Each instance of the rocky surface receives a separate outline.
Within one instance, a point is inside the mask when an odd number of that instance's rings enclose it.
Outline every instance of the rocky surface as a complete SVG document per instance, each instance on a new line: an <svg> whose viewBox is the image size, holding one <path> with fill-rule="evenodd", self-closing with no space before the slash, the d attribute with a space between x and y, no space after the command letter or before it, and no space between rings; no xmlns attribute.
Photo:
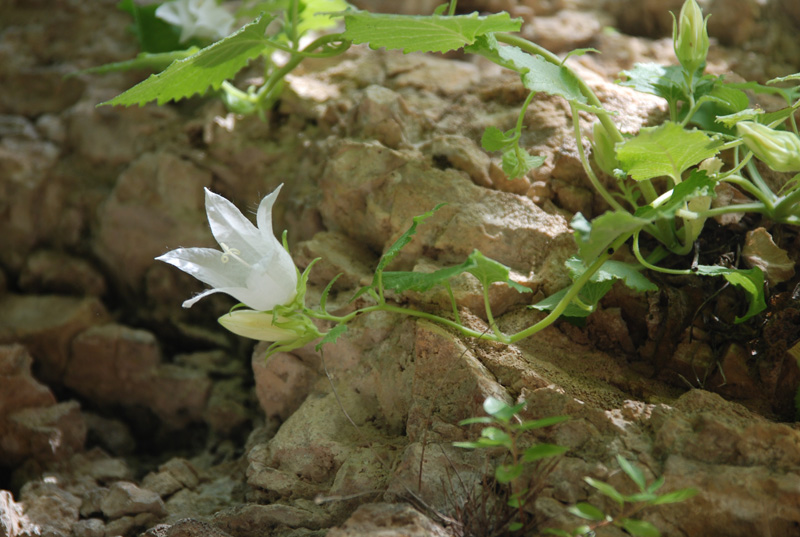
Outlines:
<svg viewBox="0 0 800 537"><path fill-rule="evenodd" d="M288 78L283 98L266 121L229 115L219 103L195 99L177 105L123 109L94 106L138 81L144 74L62 77L78 69L131 57L137 50L115 1L10 1L0 9L0 178L0 489L0 536L106 537L434 536L488 533L476 523L476 499L497 492L479 485L489 462L483 454L454 448L451 442L473 438L480 429L459 427L458 421L479 414L486 396L528 403L526 418L569 415L570 421L533 433L529 440L556 443L570 449L550 471L536 476L539 495L528 510L541 527L573 528L578 522L565 508L578 501L614 507L582 480L587 475L631 491L614 458L635 460L649 481L663 474L667 490L696 487L695 499L643 512L668 537L794 536L800 532L800 429L786 418L800 378L790 344L800 338L793 301L779 293L755 365L743 344L690 323L705 295L695 283L667 279L661 292L639 297L616 289L583 329L562 323L512 347L462 338L428 322L377 314L356 318L345 336L319 354L313 344L263 361L265 348L231 337L213 322L233 304L224 296L209 297L188 311L179 304L203 286L152 258L177 246L215 246L204 219L202 189L207 186L248 210L280 183L286 184L275 210L275 229L286 229L299 268L322 256L310 276L310 302L338 272L329 305L344 313L354 290L367 283L382 252L406 230L412 217L446 201L396 260L393 269L430 271L462 261L474 248L512 268L512 278L533 294L493 287L490 298L502 330L517 330L538 318L524 306L562 288L568 282L562 263L575 250L568 221L576 210L590 216L606 210L580 169L569 109L560 99L539 95L525 117L524 143L530 152L547 156L546 164L514 182L504 179L497 156L480 149L480 136L488 125L511 128L525 93L517 77L483 62L353 48L340 58L311 61ZM623 112L621 130L631 133L664 117L663 102L612 84L618 72L638 61L672 62L667 8L679 9L680 2L463 0L462 9L506 9L527 21L522 33L559 52L594 45L604 54L570 60L609 109ZM799 15L793 1L707 0L711 32L718 42L708 69L761 81L800 69ZM488 328L475 279L465 274L452 287L463 319L478 332ZM399 302L437 312L449 307L444 291L390 297ZM428 12L436 2L403 2L407 12ZM386 2L363 0L365 8L389 9ZM736 219L720 223L742 232ZM786 268L776 278L794 278Z"/></svg>

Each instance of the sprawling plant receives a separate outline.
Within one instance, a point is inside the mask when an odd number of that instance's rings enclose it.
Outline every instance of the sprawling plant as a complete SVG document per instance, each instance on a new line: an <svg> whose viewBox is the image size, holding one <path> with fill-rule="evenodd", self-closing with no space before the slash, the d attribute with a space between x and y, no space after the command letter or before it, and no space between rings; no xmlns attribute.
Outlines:
<svg viewBox="0 0 800 537"><path fill-rule="evenodd" d="M797 74L760 83L734 83L704 72L709 45L706 21L695 0L686 0L674 24L673 39L678 65L637 64L621 74L621 85L666 99L670 119L627 136L587 84L568 66L568 57L593 51L581 48L562 58L515 34L522 24L507 13L456 15L456 0L451 0L429 16L374 14L354 9L342 0L245 0L231 17L250 20L233 32L226 5L207 0L175 0L142 8L130 0L121 3L134 17L143 52L131 61L95 68L95 72L145 67L161 71L104 104L129 106L174 101L211 92L221 97L233 113L266 115L280 95L284 78L306 58L340 55L353 44L413 52L445 52L462 49L517 73L527 93L514 128L506 131L490 126L481 137L484 150L501 153L502 168L511 179L523 176L544 161L520 145L526 111L539 92L561 97L569 104L580 159L588 179L608 209L591 221L579 213L571 221L578 252L565 263L573 284L530 307L550 313L517 333L504 333L495 322L489 299L489 286L498 283L529 291L509 280L509 269L476 250L463 263L429 273L387 271L392 261L412 239L417 227L439 207L414 218L409 228L380 258L371 284L356 292L363 307L340 317L325 309L332 282L324 290L319 307L304 304L309 267L303 275L287 268L288 248L272 238L269 211L278 191L264 198L256 229L226 201L209 194L207 205L214 235L219 239L221 250L178 249L159 258L200 278L215 290L231 294L245 304L219 320L225 327L245 336L274 342L267 353L292 349L320 338L319 346L336 340L356 316L378 310L433 320L468 336L509 344L530 336L562 317L588 317L617 280L639 292L656 290L644 272L722 277L748 298L735 319L741 323L765 310L765 272L771 272L768 259L760 268L700 264L697 242L707 219L740 213L757 214L774 224L800 225L800 175L779 175L800 172L800 138L793 114L800 106ZM482 286L489 329L481 333L462 324L449 281L462 273L472 274ZM514 452L514 434L528 425L511 425L514 407L489 414L497 424L475 444L497 442L512 449L512 464L498 467L498 480L513 481L520 454ZM450 295L453 312L447 316L399 306L386 299L387 292L426 291L442 285ZM598 483L588 483L618 503L638 502L653 505L665 502L632 466L620 459L620 466L642 490L628 497ZM257 58L263 63L263 79L246 88L236 86L236 75ZM782 96L785 107L769 112L751 106L750 93ZM648 526L625 515L621 526L634 535L655 535ZM590 506L577 506L574 512L598 524L608 523L606 516ZM628 244L637 262L633 264L612 259L618 249ZM591 133L583 132L580 115L595 117ZM331 329L321 333L312 319L330 320ZM766 169L778 173L779 181L761 176ZM591 139L591 155L584 150L584 137ZM717 193L734 191L738 202ZM600 173L611 177L610 183L601 181Z"/></svg>

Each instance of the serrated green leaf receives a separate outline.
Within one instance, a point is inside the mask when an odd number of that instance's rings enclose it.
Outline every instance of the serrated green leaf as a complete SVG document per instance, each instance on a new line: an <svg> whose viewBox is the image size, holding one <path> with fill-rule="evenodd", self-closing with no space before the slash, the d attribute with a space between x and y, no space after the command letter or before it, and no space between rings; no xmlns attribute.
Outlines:
<svg viewBox="0 0 800 537"><path fill-rule="evenodd" d="M624 496L611 485L602 481L597 480L590 477L584 477L584 481L604 495L610 498L621 506L624 504Z"/></svg>
<svg viewBox="0 0 800 537"><path fill-rule="evenodd" d="M699 492L695 489L687 488L664 494L660 496L652 502L652 505L657 505L681 502L694 497Z"/></svg>
<svg viewBox="0 0 800 537"><path fill-rule="evenodd" d="M767 81L766 84L769 85L785 82L796 81L800 80L800 73L795 73L788 75L774 78Z"/></svg>
<svg viewBox="0 0 800 537"><path fill-rule="evenodd" d="M652 221L659 219L672 219L675 215L675 211L684 207L686 203L695 198L702 197L715 197L714 188L717 182L709 177L705 171L694 169L685 180L678 184L673 188L672 193L666 201L657 207L649 206L650 205L641 207L636 211L634 216Z"/></svg>
<svg viewBox="0 0 800 537"><path fill-rule="evenodd" d="M717 266L697 265L696 270L697 274L717 276L721 275L730 283L742 289L746 294L748 298L748 309L744 316L735 318L735 323L741 323L763 311L766 307L764 292L764 273L758 268L754 268L746 270Z"/></svg>
<svg viewBox="0 0 800 537"><path fill-rule="evenodd" d="M272 17L262 16L229 36L201 50L188 58L176 61L161 73L154 75L102 105L123 106L142 105L155 100L159 106L171 100L178 100L198 94L203 95L210 88L217 90L225 80L232 78L252 59L264 53L269 42L265 35L265 30Z"/></svg>
<svg viewBox="0 0 800 537"><path fill-rule="evenodd" d="M534 462L544 458L552 457L560 455L568 451L567 447L551 444L538 444L525 449L522 460L525 462Z"/></svg>
<svg viewBox="0 0 800 537"><path fill-rule="evenodd" d="M481 35L492 32L517 32L521 27L522 19L511 19L509 14L505 12L486 16L479 16L477 12L468 15L446 16L437 15L425 16L417 16L386 14L378 14L362 11L353 13L346 13L344 38L358 44L367 43L373 49L384 47L388 49L399 49L405 53L414 52L445 52L462 48L473 43Z"/></svg>
<svg viewBox="0 0 800 537"><path fill-rule="evenodd" d="M479 250L474 250L470 255L468 259L473 261L475 266L466 271L476 277L481 284L486 287L496 282L507 282L509 279L509 268L496 261L486 257Z"/></svg>
<svg viewBox="0 0 800 537"><path fill-rule="evenodd" d="M579 82L571 70L563 66L551 63L538 56L531 55L514 46L501 46L493 35L489 34L478 38L472 46L468 47L467 52L479 54L502 66L510 69L519 73L524 86L530 91L546 93L552 95L559 95L570 101L581 103L587 103L586 97L581 92Z"/></svg>
<svg viewBox="0 0 800 537"><path fill-rule="evenodd" d="M647 521L634 519L623 519L622 526L626 531L635 537L660 537L661 534L657 528Z"/></svg>
<svg viewBox="0 0 800 537"><path fill-rule="evenodd" d="M617 157L622 167L633 179L640 181L665 176L671 177L677 183L681 181L681 174L690 167L716 155L722 142L711 138L701 131L686 131L679 124L667 122L658 127L643 128L637 136L617 145Z"/></svg>
<svg viewBox="0 0 800 537"><path fill-rule="evenodd" d="M747 109L749 105L749 99L744 91L724 85L716 85L709 94L705 95L703 98L719 104L728 111L736 113Z"/></svg>
<svg viewBox="0 0 800 537"><path fill-rule="evenodd" d="M631 478L640 490L646 490L646 483L643 472L619 454L616 458L623 472Z"/></svg>
<svg viewBox="0 0 800 537"><path fill-rule="evenodd" d="M453 277L457 276L469 270L477 267L476 262L470 257L461 264L437 270L431 273L397 271L383 272L383 282L385 287L396 292L403 292L407 290L411 290L419 292L425 292Z"/></svg>
<svg viewBox="0 0 800 537"><path fill-rule="evenodd" d="M376 271L376 275L372 285L375 285L377 278L377 274L382 272L388 265L411 240L416 231L417 226L425 220L431 217L438 210L446 204L440 203L431 210L421 215L413 217L411 226L395 241L383 255L379 261Z"/></svg>
<svg viewBox="0 0 800 537"><path fill-rule="evenodd" d="M596 521L602 521L606 520L606 515L601 510L594 506L585 502L580 502L575 505L568 508L568 512L585 519Z"/></svg>
<svg viewBox="0 0 800 537"><path fill-rule="evenodd" d="M522 465L516 464L518 465L498 465L495 470L495 478L498 483L505 484L512 482L522 474L523 469Z"/></svg>
<svg viewBox="0 0 800 537"><path fill-rule="evenodd" d="M510 179L514 179L522 177L527 174L530 170L538 167L542 165L546 159L544 156L534 156L529 154L526 150L515 145L505 149L502 155L501 166L504 172Z"/></svg>
<svg viewBox="0 0 800 537"><path fill-rule="evenodd" d="M579 301L573 300L562 313L563 317L574 319L580 319L590 316L595 310L596 303L591 303L586 296L581 296L587 287L594 287L594 283L588 282L581 291L578 297ZM532 309L536 309L540 311L551 311L556 308L563 298L569 292L571 285L528 307ZM603 289L591 289L587 291L589 295L600 295ZM603 285L608 290L610 290L610 286Z"/></svg>
<svg viewBox="0 0 800 537"><path fill-rule="evenodd" d="M111 63L79 71L74 74L107 74L107 73L142 69L146 70L157 71L163 70L175 61L187 58L201 50L196 47L192 47L186 50L176 51L161 53L140 53L134 59Z"/></svg>
<svg viewBox="0 0 800 537"><path fill-rule="evenodd" d="M481 146L487 151L497 151L502 150L514 143L514 130L511 130L505 133L496 127L490 126L485 129L481 139Z"/></svg>
<svg viewBox="0 0 800 537"><path fill-rule="evenodd" d="M728 83L730 87L747 91L751 91L757 94L773 94L780 95L785 100L787 104L791 104L797 97L800 92L800 88L796 87L790 88L785 88L763 85L753 81L748 82L740 83Z"/></svg>
<svg viewBox="0 0 800 537"><path fill-rule="evenodd" d="M319 343L315 346L315 350L319 351L325 343L335 343L347 330L347 325L343 324L335 325L329 332L327 332L324 336Z"/></svg>
<svg viewBox="0 0 800 537"><path fill-rule="evenodd" d="M679 66L664 66L653 63L636 63L631 70L622 71L621 75L625 75L626 79L618 81L620 85L634 89L641 92L658 96L664 98L669 102L674 103L684 98L683 81L683 69Z"/></svg>
<svg viewBox="0 0 800 537"><path fill-rule="evenodd" d="M328 297L331 290L336 281L343 275L343 273L339 273L330 281L324 290L321 296L320 301L320 307L321 311L326 312L327 302Z"/></svg>

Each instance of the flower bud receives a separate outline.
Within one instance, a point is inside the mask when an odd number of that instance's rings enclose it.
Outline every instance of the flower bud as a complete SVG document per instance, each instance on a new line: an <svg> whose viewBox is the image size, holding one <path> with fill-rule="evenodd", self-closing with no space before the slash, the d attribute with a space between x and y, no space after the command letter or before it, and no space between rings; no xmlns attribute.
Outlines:
<svg viewBox="0 0 800 537"><path fill-rule="evenodd" d="M680 63L689 73L694 74L700 67L705 65L709 46L709 40L707 30L707 17L704 19L700 8L695 0L685 0L679 15L679 21L673 17L673 44L675 53Z"/></svg>
<svg viewBox="0 0 800 537"><path fill-rule="evenodd" d="M281 327L274 325L272 312L264 312L252 310L241 309L232 311L220 317L218 321L224 328L238 335L257 340L275 342L289 342L298 339L304 335L303 327L293 326ZM281 325L290 325L297 324L278 316L277 323Z"/></svg>
<svg viewBox="0 0 800 537"><path fill-rule="evenodd" d="M800 137L791 132L777 131L765 125L749 121L737 122L737 134L742 137L745 144L757 157L775 171L784 172L800 171Z"/></svg>

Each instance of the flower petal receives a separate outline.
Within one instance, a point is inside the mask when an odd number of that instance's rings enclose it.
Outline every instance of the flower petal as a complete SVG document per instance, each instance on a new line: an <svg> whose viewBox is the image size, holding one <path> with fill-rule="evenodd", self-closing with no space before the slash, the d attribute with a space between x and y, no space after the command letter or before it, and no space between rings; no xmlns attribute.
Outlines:
<svg viewBox="0 0 800 537"><path fill-rule="evenodd" d="M155 259L171 264L210 286L219 288L226 287L244 287L251 269L246 266L234 261L224 262L222 252L209 248L180 248L163 254Z"/></svg>
<svg viewBox="0 0 800 537"><path fill-rule="evenodd" d="M248 263L253 264L263 257L265 251L269 251L272 245L263 240L263 236L256 228L236 207L233 203L221 196L205 188L206 198L206 210L209 223L212 233L219 244L238 251L238 255Z"/></svg>

